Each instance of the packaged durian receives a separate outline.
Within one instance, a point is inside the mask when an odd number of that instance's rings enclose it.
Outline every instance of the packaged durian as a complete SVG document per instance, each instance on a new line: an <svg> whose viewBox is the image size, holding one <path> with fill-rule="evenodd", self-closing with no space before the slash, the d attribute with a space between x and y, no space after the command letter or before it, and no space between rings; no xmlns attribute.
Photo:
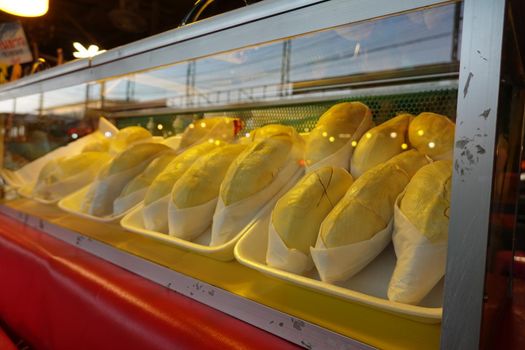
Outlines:
<svg viewBox="0 0 525 350"><path fill-rule="evenodd" d="M416 305L426 296L445 274L450 203L452 163L449 159L432 163L423 167L414 175L403 194L401 194L396 202L394 221L393 242L397 258L397 262L388 287L388 298L393 301Z"/></svg>
<svg viewBox="0 0 525 350"><path fill-rule="evenodd" d="M109 150L109 146L110 142L109 138L105 137L101 132L97 131L92 134L92 136L93 140L85 145L82 150L81 153L90 152L108 152Z"/></svg>
<svg viewBox="0 0 525 350"><path fill-rule="evenodd" d="M205 232L211 226L214 212L216 207L220 186L227 171L230 165L234 160L248 145L233 144L221 147L213 150L198 159L176 182L172 190L168 208L168 212L169 234L181 238L188 240L192 240Z"/></svg>
<svg viewBox="0 0 525 350"><path fill-rule="evenodd" d="M144 171L129 182L124 188L117 199L116 198L113 204L113 213L117 215L126 211L136 205L144 199L147 190L156 177L160 173L164 170L169 163L177 156L174 150L169 150L162 153L149 164Z"/></svg>
<svg viewBox="0 0 525 350"><path fill-rule="evenodd" d="M149 141L152 137L151 133L143 127L137 126L130 126L119 130L110 140L109 147L109 151L112 155L116 155L124 151L130 146L135 143L140 142L145 142Z"/></svg>
<svg viewBox="0 0 525 350"><path fill-rule="evenodd" d="M301 140L288 134L277 134L261 140L252 144L235 159L229 168L221 185L219 197L213 220L211 241L210 245L214 246L224 244L232 239L253 219L263 206L267 203L302 170L302 156L304 147Z"/></svg>
<svg viewBox="0 0 525 350"><path fill-rule="evenodd" d="M169 196L176 181L195 163L197 159L215 149L224 145L224 143L218 142L205 142L189 148L175 157L153 181L147 190L144 199L143 219L144 225L148 230L165 233L168 233L168 223L167 212L169 200Z"/></svg>
<svg viewBox="0 0 525 350"><path fill-rule="evenodd" d="M192 123L185 129L180 142L180 149L185 149L203 142L207 142L211 140L213 142L217 140L224 142L230 142L234 139L236 128L236 123L239 123L239 120L235 118L225 117L213 117L209 118L205 118L197 120Z"/></svg>
<svg viewBox="0 0 525 350"><path fill-rule="evenodd" d="M351 163L351 174L356 178L360 176L369 169L390 159L396 155L404 151L408 148L408 130L410 122L413 116L409 114L401 114L367 131L358 142L353 152Z"/></svg>
<svg viewBox="0 0 525 350"><path fill-rule="evenodd" d="M364 133L373 126L372 114L369 108L361 102L346 102L334 105L321 116L316 125L307 138L305 152L305 159L307 172L312 171L323 166L332 166L350 169L350 161L353 150L352 142L354 146Z"/></svg>
<svg viewBox="0 0 525 350"><path fill-rule="evenodd" d="M279 269L298 274L302 274L314 268L309 249L315 245L321 224L328 214L345 194L353 181L352 177L344 168L328 167L322 167L306 175L291 189L285 195L279 199L272 212L269 227L269 237L266 261L268 265Z"/></svg>
<svg viewBox="0 0 525 350"><path fill-rule="evenodd" d="M326 282L344 281L358 272L374 259L390 242L395 199L405 188L414 174L423 166L428 163L426 157L415 150L411 150L400 154L366 172L353 183L345 195L323 221L315 248L311 248L312 257L322 280Z"/></svg>
<svg viewBox="0 0 525 350"><path fill-rule="evenodd" d="M113 215L113 202L120 194L128 182L143 171L149 164L154 159L161 153L171 149L163 144L145 143L140 143L130 147L118 155L101 170L97 176L94 183L90 187L85 197L81 207L83 212L93 216L103 217Z"/></svg>
<svg viewBox="0 0 525 350"><path fill-rule="evenodd" d="M56 201L72 193L89 184L96 176L98 172L111 158L109 154L104 152L87 152L76 155L61 157L49 161L41 170L32 191L32 196L38 199L51 202Z"/></svg>
<svg viewBox="0 0 525 350"><path fill-rule="evenodd" d="M421 153L427 155L434 160L452 159L453 155L455 128L455 124L446 116L428 112L424 112L414 118L409 127L409 138L411 145Z"/></svg>

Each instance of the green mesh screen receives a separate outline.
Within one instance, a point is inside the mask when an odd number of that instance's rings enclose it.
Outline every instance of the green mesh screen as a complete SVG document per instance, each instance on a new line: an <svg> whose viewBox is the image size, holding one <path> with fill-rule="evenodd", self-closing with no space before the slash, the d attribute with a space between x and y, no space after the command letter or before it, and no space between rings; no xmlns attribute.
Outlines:
<svg viewBox="0 0 525 350"><path fill-rule="evenodd" d="M297 104L274 107L261 107L246 109L225 110L214 112L183 114L177 114L117 119L117 126L120 128L131 125L139 125L147 127L149 121L149 128L154 134L168 136L181 132L193 120L200 117L225 116L238 117L244 121L243 133L268 124L276 123L293 126L300 132L308 131L314 128L317 121L322 114L335 103L349 101L360 101L368 105L372 111L375 122L379 124L401 113L409 113L416 115L422 112L432 112L445 115L455 121L456 113L457 89L449 88L447 89L435 90L412 93L391 94L371 96L367 95L361 95L349 96L343 99L302 104ZM157 129L158 124L162 124L162 130Z"/></svg>

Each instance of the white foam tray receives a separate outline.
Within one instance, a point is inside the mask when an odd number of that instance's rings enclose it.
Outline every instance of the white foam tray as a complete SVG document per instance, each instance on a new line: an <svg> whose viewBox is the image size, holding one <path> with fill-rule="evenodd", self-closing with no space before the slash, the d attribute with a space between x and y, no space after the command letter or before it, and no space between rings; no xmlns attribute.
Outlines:
<svg viewBox="0 0 525 350"><path fill-rule="evenodd" d="M127 230L135 233L161 241L217 260L224 261L229 261L234 259L233 253L235 245L245 232L245 230L241 230L236 236L229 241L219 246L209 246L211 239L211 227L201 235L192 241L189 241L163 233L149 230L144 227L143 219L142 204L134 209L121 220L121 226ZM259 212L247 227L253 226L260 214L272 209L279 198L283 195L300 179L303 174L302 168L293 176L292 180L273 197Z"/></svg>
<svg viewBox="0 0 525 350"><path fill-rule="evenodd" d="M370 264L363 270L353 277L342 283L334 285L320 281L319 275L314 269L305 276L301 276L274 268L266 265L266 252L268 244L268 227L270 219L271 209L260 215L257 221L246 229L234 250L235 258L242 264L270 276L286 281L290 283L332 296L351 301L426 323L437 323L441 322L442 310L443 280L432 290L418 306L410 305L389 301L386 296L388 284L396 263L396 259L393 247L391 244Z"/></svg>

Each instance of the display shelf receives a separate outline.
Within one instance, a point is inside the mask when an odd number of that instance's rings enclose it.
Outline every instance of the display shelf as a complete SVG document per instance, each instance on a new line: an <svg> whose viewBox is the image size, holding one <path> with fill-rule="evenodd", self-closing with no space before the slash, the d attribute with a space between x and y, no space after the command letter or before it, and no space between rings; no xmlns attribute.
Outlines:
<svg viewBox="0 0 525 350"><path fill-rule="evenodd" d="M327 296L271 278L234 262L222 262L203 257L124 230L118 224L102 224L69 215L55 207L24 199L1 203L0 212L14 218L148 279L300 345L313 348L333 348L366 349L372 347L395 349L434 349L439 347L440 325L423 323L401 317L354 303Z"/></svg>

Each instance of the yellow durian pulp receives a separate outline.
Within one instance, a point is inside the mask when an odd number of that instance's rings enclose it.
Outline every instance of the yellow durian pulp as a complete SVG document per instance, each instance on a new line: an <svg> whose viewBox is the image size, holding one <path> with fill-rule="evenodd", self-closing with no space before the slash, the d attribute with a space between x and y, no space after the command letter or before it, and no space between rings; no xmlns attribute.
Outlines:
<svg viewBox="0 0 525 350"><path fill-rule="evenodd" d="M106 137L101 133L101 132L97 131L96 132L92 134L93 138L93 140L84 146L84 147L81 152L83 153L88 152L108 152L109 148L110 140Z"/></svg>
<svg viewBox="0 0 525 350"><path fill-rule="evenodd" d="M356 131L365 118L371 119L371 111L365 104L358 102L345 102L334 105L323 114L318 121L315 127L307 138L305 152L305 164L309 166L331 155L345 145Z"/></svg>
<svg viewBox="0 0 525 350"><path fill-rule="evenodd" d="M109 147L109 152L113 154L117 154L124 151L127 148L133 143L142 140L152 137L151 133L143 127L137 126L129 126L131 127L126 127L118 131L118 133L110 140Z"/></svg>
<svg viewBox="0 0 525 350"><path fill-rule="evenodd" d="M93 170L94 167L99 169L107 163L111 159L110 155L104 152L86 152L77 155L61 157L50 161L42 168L37 179L36 188L37 189L41 186L45 186L54 184L71 176L76 175L88 169Z"/></svg>
<svg viewBox="0 0 525 350"><path fill-rule="evenodd" d="M205 142L192 147L191 147L175 157L153 181L147 191L144 201L145 205L148 205L161 198L168 195L171 191L174 184L195 161L200 157L214 149L225 144L222 143L217 144L213 143Z"/></svg>
<svg viewBox="0 0 525 350"><path fill-rule="evenodd" d="M247 145L233 144L224 146L214 150L198 159L176 182L172 191L172 200L176 207L180 209L198 206L218 197L220 186L227 171L230 165L239 154L249 146Z"/></svg>
<svg viewBox="0 0 525 350"><path fill-rule="evenodd" d="M221 134L212 136L221 140L228 140L233 137L235 128L234 124L235 118L223 117L212 117L210 118L205 118L194 121L186 128L182 135L180 146L181 150L194 145L198 143L208 141L206 138L213 129L220 124L223 123L225 127L224 129L227 130L227 134L223 135Z"/></svg>
<svg viewBox="0 0 525 350"><path fill-rule="evenodd" d="M412 146L422 153L427 155L433 159L445 155L451 155L453 150L454 144L455 124L446 116L428 112L424 112L414 118L409 127L409 139Z"/></svg>
<svg viewBox="0 0 525 350"><path fill-rule="evenodd" d="M250 132L250 137L251 141L256 142L269 137L281 134L286 134L292 136L298 136L298 134L293 127L277 124L269 124L262 127L257 128Z"/></svg>
<svg viewBox="0 0 525 350"><path fill-rule="evenodd" d="M281 237L288 248L297 249L310 256L309 248L314 246L318 236L320 227L323 220L345 194L353 181L352 177L345 169L337 167L323 167L313 172L308 174L282 197L278 201L272 212L272 222L276 231Z"/></svg>
<svg viewBox="0 0 525 350"><path fill-rule="evenodd" d="M353 153L351 161L351 172L354 176L358 177L371 168L388 160L408 148L407 141L407 135L409 124L412 118L411 114L402 114L387 121L371 129L364 134L359 141Z"/></svg>
<svg viewBox="0 0 525 350"><path fill-rule="evenodd" d="M257 193L270 184L281 168L283 168L288 160L290 152L293 146L293 137L285 134L271 136L251 145L236 158L231 165L226 174L220 190L220 195L223 201L226 206L244 199L252 195Z"/></svg>
<svg viewBox="0 0 525 350"><path fill-rule="evenodd" d="M132 193L147 187L151 185L151 184L159 173L163 171L166 167L176 156L175 151L169 150L160 155L149 164L144 171L127 184L121 193L120 197L126 196Z"/></svg>
<svg viewBox="0 0 525 350"><path fill-rule="evenodd" d="M370 239L378 232L386 228L393 215L394 203L398 195L402 192L418 169L428 163L427 159L420 153L415 150L411 150L400 154L366 172L353 183L343 198L328 215L321 226L320 235L327 248L342 246Z"/></svg>
<svg viewBox="0 0 525 350"><path fill-rule="evenodd" d="M424 235L432 242L446 240L448 236L448 232L450 201L452 169L452 161L448 160L434 162L421 168L414 176L406 188L406 192L401 200L400 209L412 224Z"/></svg>
<svg viewBox="0 0 525 350"><path fill-rule="evenodd" d="M114 158L109 167L107 175L115 174L125 170L130 169L148 160L150 160L158 154L158 153L171 150L166 146L161 144L151 143L140 143L132 146L121 153Z"/></svg>

